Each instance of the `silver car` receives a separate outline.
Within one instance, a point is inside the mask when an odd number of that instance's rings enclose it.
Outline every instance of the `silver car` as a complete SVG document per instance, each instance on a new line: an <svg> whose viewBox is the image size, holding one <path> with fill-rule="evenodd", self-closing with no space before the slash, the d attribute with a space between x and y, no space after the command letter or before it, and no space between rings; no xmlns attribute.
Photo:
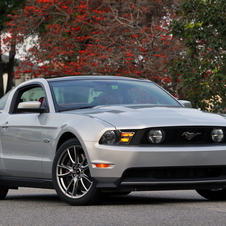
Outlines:
<svg viewBox="0 0 226 226"><path fill-rule="evenodd" d="M150 81L114 76L77 76L48 79L33 79L22 84L12 90L0 99L0 199L4 199L9 189L16 189L20 187L54 188L61 199L70 205L82 205L100 202L104 197L114 194L127 194L133 191L181 189L196 189L199 194L210 200L226 200L226 119L221 115L209 113L186 107L162 88Z"/></svg>

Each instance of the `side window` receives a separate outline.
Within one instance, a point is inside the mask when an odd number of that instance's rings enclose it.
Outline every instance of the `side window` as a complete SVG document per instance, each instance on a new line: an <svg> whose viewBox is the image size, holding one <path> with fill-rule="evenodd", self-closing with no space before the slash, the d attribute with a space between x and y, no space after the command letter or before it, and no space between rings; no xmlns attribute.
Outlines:
<svg viewBox="0 0 226 226"><path fill-rule="evenodd" d="M30 101L39 101L46 96L45 95L43 88L42 90L42 87L34 87L36 88L32 88L27 90L23 92L22 93L21 97L19 98L21 99L20 102L23 101L23 102Z"/></svg>
<svg viewBox="0 0 226 226"><path fill-rule="evenodd" d="M25 87L21 89L19 89L15 94L12 103L10 111L12 113L22 113L21 111L17 109L18 105L22 102L35 101L40 101L42 105L40 106L45 106L47 109L47 101L45 97L46 96L44 91L42 87L38 85L32 85L34 86Z"/></svg>

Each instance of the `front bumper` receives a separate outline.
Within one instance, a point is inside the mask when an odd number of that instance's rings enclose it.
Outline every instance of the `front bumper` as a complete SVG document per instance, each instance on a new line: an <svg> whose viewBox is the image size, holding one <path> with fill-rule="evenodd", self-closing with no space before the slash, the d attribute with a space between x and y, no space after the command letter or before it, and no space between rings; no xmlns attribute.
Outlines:
<svg viewBox="0 0 226 226"><path fill-rule="evenodd" d="M129 190L151 190L184 189L216 188L225 187L226 183L226 145L186 146L160 146L156 147L144 146L127 146L101 145L91 142L86 142L86 148L91 166L91 174L96 182L96 186L102 188L111 188ZM106 168L98 168L94 166L98 163L110 164L110 167Z"/></svg>

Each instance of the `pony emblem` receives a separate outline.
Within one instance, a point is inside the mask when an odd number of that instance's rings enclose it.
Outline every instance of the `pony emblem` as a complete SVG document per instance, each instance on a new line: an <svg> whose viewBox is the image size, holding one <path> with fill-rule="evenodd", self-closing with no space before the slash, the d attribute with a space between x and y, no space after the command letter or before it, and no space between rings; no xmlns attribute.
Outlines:
<svg viewBox="0 0 226 226"><path fill-rule="evenodd" d="M189 132L185 132L181 135L184 136L185 136L186 139L189 140L193 139L195 136L200 135L202 134L200 133L195 133Z"/></svg>

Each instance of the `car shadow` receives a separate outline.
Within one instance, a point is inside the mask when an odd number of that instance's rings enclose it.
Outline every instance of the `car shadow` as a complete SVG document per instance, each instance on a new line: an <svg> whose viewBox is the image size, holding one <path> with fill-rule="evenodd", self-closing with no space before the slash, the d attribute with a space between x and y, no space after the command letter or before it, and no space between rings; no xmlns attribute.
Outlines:
<svg viewBox="0 0 226 226"><path fill-rule="evenodd" d="M182 197L184 196L180 194L178 197L175 197L175 192L171 198L170 193L162 193L158 194L150 192L146 193L132 192L131 194L125 195L114 195L106 197L98 205L107 205L111 206L116 205L149 205L153 204L158 205L164 204L185 203L191 203L212 202L205 199L198 195L197 196L193 195L188 196ZM48 202L48 205L55 204L59 203L58 204L62 205L64 203L59 197L56 193L50 193L45 194L41 193L23 194L17 194L15 191L14 193L7 196L6 196L5 200L23 201L28 202L34 202L43 203Z"/></svg>
<svg viewBox="0 0 226 226"><path fill-rule="evenodd" d="M61 200L57 194L21 194L23 195L19 194L18 195L14 194L16 195L12 195L6 196L7 197L3 200L8 200L21 201L38 202L61 202Z"/></svg>
<svg viewBox="0 0 226 226"><path fill-rule="evenodd" d="M209 202L208 200L204 199L201 197L200 199L194 198L187 198L177 197L179 198L171 197L167 196L167 195L163 197L158 195L154 197L150 194L149 196L143 195L145 196L132 194L130 195L118 195L110 196L100 204L103 205L134 205L134 204L138 205L142 205L147 204L147 205L152 204L164 204L169 203L167 204L174 203L191 203L198 202L196 203L205 202Z"/></svg>

